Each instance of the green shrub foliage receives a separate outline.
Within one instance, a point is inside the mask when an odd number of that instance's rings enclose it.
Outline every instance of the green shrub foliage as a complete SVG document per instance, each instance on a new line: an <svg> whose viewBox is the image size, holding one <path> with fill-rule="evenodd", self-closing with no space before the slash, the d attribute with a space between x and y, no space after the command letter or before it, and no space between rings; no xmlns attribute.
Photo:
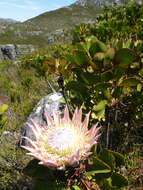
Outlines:
<svg viewBox="0 0 143 190"><path fill-rule="evenodd" d="M73 41L71 45L58 45L51 48L48 53L32 55L21 60L21 68L25 69L27 73L30 68L39 78L45 81L49 80L54 75L59 78L63 78L64 83L59 83L59 87L64 91L67 103L72 114L74 108L82 106L84 113L91 111L91 117L90 124L97 122L102 126L101 132L101 136L99 145L93 148L93 154L76 168L69 168L64 171L51 170L46 167L38 165L37 160L33 160L24 168L24 174L34 178L33 190L38 190L58 189L77 190L82 189L113 190L124 189L128 186L133 189L142 185L140 175L143 168L136 170L136 174L132 173L133 169L134 161L130 159L130 154L135 153L139 154L135 157L137 165L139 159L142 155L141 145L143 144L142 136L143 136L142 126L143 114L143 36L143 6L135 3L111 7L105 9L103 13L97 16L97 21L95 25L87 25L83 24L75 28L73 32ZM21 84L30 94L34 81L29 73L21 80ZM18 93L11 89L11 101L22 103ZM127 174L130 168L130 178ZM138 147L138 151L135 151L134 147Z"/></svg>
<svg viewBox="0 0 143 190"><path fill-rule="evenodd" d="M7 112L8 106L9 105L3 104L4 105L0 106L0 126L3 126L5 123L7 119L7 117L3 115L6 110Z"/></svg>

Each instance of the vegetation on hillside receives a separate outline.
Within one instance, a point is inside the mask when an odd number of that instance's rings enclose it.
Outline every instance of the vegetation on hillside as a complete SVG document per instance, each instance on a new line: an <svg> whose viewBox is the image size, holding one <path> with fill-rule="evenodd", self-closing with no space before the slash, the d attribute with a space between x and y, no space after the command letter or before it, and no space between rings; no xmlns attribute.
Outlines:
<svg viewBox="0 0 143 190"><path fill-rule="evenodd" d="M75 28L73 32L73 41L71 45L59 45L51 47L48 53L38 53L32 54L23 58L15 65L11 63L4 62L0 64L1 79L0 90L0 96L3 97L3 102L9 105L7 113L8 118L1 128L1 134L6 130L19 132L25 120L38 100L49 92L47 80L58 90L58 86L54 80L55 76L60 76L65 81L60 87L65 92L66 100L69 106L71 114L76 106L82 106L85 114L91 111L90 126L97 121L101 127L101 131L100 144L92 150L94 154L76 168L71 168L65 171L50 170L46 167L38 166L36 160L33 160L26 166L24 153L20 150L15 150L9 142L2 145L7 149L6 153L0 151L0 161L2 165L0 168L1 175L0 182L4 190L10 189L14 190L13 184L17 185L17 189L22 190L22 183L28 190L28 184L30 189L38 190L59 189L76 190L81 189L110 190L125 189L129 190L142 189L143 185L143 152L142 148L143 144L143 97L143 41L142 37L143 25L143 6L131 2L130 4L117 6L105 10L102 14L97 17L97 23L94 25L87 25L83 24ZM32 178L23 177L22 170L25 166L24 175ZM30 178L34 179L31 184ZM3 163L4 158L7 162Z"/></svg>
<svg viewBox="0 0 143 190"><path fill-rule="evenodd" d="M0 44L5 44L9 43L14 44L30 44L37 45L41 47L45 46L49 43L58 42L71 41L71 35L69 31L81 23L94 22L96 19L96 14L99 12L86 7L82 7L77 5L71 5L71 6L58 9L54 11L47 12L36 17L28 20L22 23L18 23L10 25L7 27L3 29L1 29L0 40Z"/></svg>

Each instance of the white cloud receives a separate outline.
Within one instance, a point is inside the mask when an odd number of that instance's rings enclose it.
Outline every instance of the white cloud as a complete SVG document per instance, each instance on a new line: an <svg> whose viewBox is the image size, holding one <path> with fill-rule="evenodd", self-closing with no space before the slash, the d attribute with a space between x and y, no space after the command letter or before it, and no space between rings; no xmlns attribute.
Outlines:
<svg viewBox="0 0 143 190"><path fill-rule="evenodd" d="M12 7L25 9L38 10L40 9L39 5L38 5L34 2L31 0L24 0L21 2L20 2L16 0L12 0L11 2L7 1L6 3L6 1L0 2L0 6L7 6Z"/></svg>

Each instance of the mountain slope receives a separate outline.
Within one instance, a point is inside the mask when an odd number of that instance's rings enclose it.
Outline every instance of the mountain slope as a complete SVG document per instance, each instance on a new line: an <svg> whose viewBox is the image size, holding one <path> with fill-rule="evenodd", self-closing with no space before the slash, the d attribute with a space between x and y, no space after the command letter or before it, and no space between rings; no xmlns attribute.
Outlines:
<svg viewBox="0 0 143 190"><path fill-rule="evenodd" d="M8 19L0 18L0 30L2 28L6 28L8 25L18 23L18 21L12 19Z"/></svg>
<svg viewBox="0 0 143 190"><path fill-rule="evenodd" d="M11 24L18 23L18 21L8 18L9 19L0 18L0 25L7 25Z"/></svg>
<svg viewBox="0 0 143 190"><path fill-rule="evenodd" d="M0 44L5 44L9 43L16 44L31 44L43 46L49 44L47 43L52 43L59 40L62 42L66 41L70 39L70 32L69 32L75 25L79 25L81 23L94 23L96 20L96 16L103 8L103 7L112 5L117 4L126 3L130 0L105 0L77 0L75 3L69 6L58 9L53 11L47 12L36 17L28 20L22 23L11 24L4 28L0 28Z"/></svg>
<svg viewBox="0 0 143 190"><path fill-rule="evenodd" d="M108 1L102 0L79 0L75 2L75 4L85 7L93 7L95 9L100 9L104 7L105 6L109 6L117 4L127 3L129 1L127 0L106 0Z"/></svg>
<svg viewBox="0 0 143 190"><path fill-rule="evenodd" d="M0 43L23 43L40 44L41 46L41 43L45 44L49 42L51 36L58 36L64 35L65 30L68 30L81 23L91 23L95 22L95 17L97 13L98 12L94 10L87 7L81 7L83 6L73 4L73 5L66 7L61 8L53 11L47 12L36 17L28 20L22 23L19 23L10 25L5 29L1 29L0 32Z"/></svg>

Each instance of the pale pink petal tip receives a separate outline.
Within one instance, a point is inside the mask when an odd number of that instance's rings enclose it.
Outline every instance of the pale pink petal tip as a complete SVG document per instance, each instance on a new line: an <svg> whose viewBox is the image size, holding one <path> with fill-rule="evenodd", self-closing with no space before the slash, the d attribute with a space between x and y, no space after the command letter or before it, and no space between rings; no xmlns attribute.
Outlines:
<svg viewBox="0 0 143 190"><path fill-rule="evenodd" d="M47 125L43 127L41 126L33 120L27 124L32 130L36 137L34 141L27 137L22 137L29 142L31 146L20 146L30 152L28 154L34 157L40 161L39 163L48 167L57 169L62 170L69 166L77 165L93 153L89 150L97 143L97 141L100 135L99 133L100 127L97 127L98 123L94 125L88 130L90 111L83 120L82 115L82 109L76 108L72 117L70 118L68 107L66 106L62 117L58 112L53 112L53 118L45 111L45 116L47 121Z"/></svg>

